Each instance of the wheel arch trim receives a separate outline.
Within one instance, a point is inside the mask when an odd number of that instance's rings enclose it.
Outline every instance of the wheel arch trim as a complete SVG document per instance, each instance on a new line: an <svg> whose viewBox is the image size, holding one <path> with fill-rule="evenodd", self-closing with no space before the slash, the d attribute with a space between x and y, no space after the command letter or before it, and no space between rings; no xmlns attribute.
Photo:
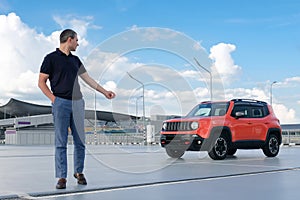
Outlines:
<svg viewBox="0 0 300 200"><path fill-rule="evenodd" d="M271 134L275 134L276 137L277 135L279 142L280 145L282 142L282 138L281 129L279 128L269 128L266 136L265 141L267 141L267 137L268 139Z"/></svg>

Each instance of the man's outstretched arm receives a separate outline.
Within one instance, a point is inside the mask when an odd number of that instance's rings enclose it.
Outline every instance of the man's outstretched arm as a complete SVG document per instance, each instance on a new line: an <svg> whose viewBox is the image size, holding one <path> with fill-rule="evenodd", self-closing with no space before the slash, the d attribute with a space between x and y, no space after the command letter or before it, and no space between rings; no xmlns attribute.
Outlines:
<svg viewBox="0 0 300 200"><path fill-rule="evenodd" d="M111 99L115 97L116 96L114 92L110 91L109 91L105 89L101 86L92 78L91 78L87 72L84 72L84 73L79 76L84 80L85 84L86 83L92 88L101 93L108 99Z"/></svg>

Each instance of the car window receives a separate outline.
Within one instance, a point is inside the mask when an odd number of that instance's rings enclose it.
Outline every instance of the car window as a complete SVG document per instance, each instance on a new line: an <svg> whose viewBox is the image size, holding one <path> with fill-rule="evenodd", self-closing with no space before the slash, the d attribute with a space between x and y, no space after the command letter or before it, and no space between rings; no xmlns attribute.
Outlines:
<svg viewBox="0 0 300 200"><path fill-rule="evenodd" d="M249 112L249 107L245 105L235 105L232 111L231 116L233 117L237 117L236 114L238 112L243 113L243 115L238 117L241 118L248 118L250 117Z"/></svg>
<svg viewBox="0 0 300 200"><path fill-rule="evenodd" d="M225 102L227 103L210 103L200 104L193 108L191 112L187 115L188 117L201 116L224 116L226 113L228 109L229 105L229 103Z"/></svg>
<svg viewBox="0 0 300 200"><path fill-rule="evenodd" d="M266 116L270 114L269 110L266 104L263 108L264 112L264 116Z"/></svg>
<svg viewBox="0 0 300 200"><path fill-rule="evenodd" d="M211 110L210 106L209 108L202 108L198 110L194 113L194 116L209 116Z"/></svg>
<svg viewBox="0 0 300 200"><path fill-rule="evenodd" d="M260 118L264 117L263 107L251 107L251 113L253 118Z"/></svg>

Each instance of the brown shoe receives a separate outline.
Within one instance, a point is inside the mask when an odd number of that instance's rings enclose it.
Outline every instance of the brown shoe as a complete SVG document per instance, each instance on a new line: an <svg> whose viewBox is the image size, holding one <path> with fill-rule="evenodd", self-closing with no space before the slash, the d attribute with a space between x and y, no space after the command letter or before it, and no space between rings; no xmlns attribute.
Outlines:
<svg viewBox="0 0 300 200"><path fill-rule="evenodd" d="M60 178L57 183L56 188L57 189L65 189L66 187L66 182L67 182L65 178Z"/></svg>
<svg viewBox="0 0 300 200"><path fill-rule="evenodd" d="M75 173L74 176L77 180L77 183L83 185L87 185L87 182L84 176L84 174L80 173Z"/></svg>

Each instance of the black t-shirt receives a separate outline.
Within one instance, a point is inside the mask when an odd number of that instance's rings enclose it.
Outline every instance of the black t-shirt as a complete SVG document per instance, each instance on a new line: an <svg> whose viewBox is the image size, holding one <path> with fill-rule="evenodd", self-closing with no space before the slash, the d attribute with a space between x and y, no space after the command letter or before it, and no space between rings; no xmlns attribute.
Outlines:
<svg viewBox="0 0 300 200"><path fill-rule="evenodd" d="M47 55L44 59L39 72L49 75L50 84L52 92L55 96L70 100L75 99L81 99L82 95L78 81L78 75L82 74L86 72L86 70L82 63L78 57L70 53L68 56L62 52L57 48L57 50Z"/></svg>

